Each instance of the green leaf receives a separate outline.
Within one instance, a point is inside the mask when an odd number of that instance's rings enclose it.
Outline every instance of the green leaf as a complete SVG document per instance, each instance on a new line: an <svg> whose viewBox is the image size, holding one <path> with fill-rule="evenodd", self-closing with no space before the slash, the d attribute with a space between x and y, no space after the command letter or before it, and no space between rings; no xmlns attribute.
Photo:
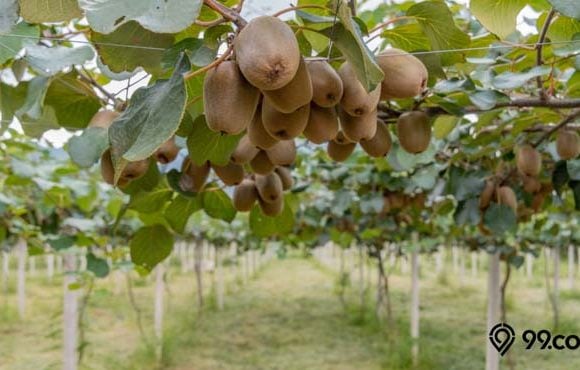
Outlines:
<svg viewBox="0 0 580 370"><path fill-rule="evenodd" d="M169 256L173 248L174 239L170 232L162 225L155 225L143 227L136 232L131 241L129 246L130 250L131 259L133 263L150 271L159 263Z"/></svg>
<svg viewBox="0 0 580 370"><path fill-rule="evenodd" d="M150 192L139 192L132 195L129 205L129 208L134 210L140 213L153 213L161 211L164 207L166 203L170 201L173 195L173 190L165 188L161 188Z"/></svg>
<svg viewBox="0 0 580 370"><path fill-rule="evenodd" d="M210 48L206 45L204 40L192 38L188 38L183 40L182 40L173 46L165 52L162 61L163 68L168 68L174 66L179 59L182 52L184 52L188 56L191 63L195 66L202 67L214 61L218 50Z"/></svg>
<svg viewBox="0 0 580 370"><path fill-rule="evenodd" d="M188 221L192 214L202 209L202 206L200 197L186 197L179 194L167 207L164 214L167 221L174 231L180 234L183 234Z"/></svg>
<svg viewBox="0 0 580 370"><path fill-rule="evenodd" d="M89 127L79 136L73 136L68 142L67 150L73 162L75 162L79 167L88 168L97 163L104 152L108 147L108 138L107 129L99 127Z"/></svg>
<svg viewBox="0 0 580 370"><path fill-rule="evenodd" d="M114 73L131 72L139 67L143 67L147 72L154 73L161 72L161 62L163 55L165 49L169 48L173 44L174 36L169 34L154 33L143 28L136 22L128 22L120 27L112 33L108 34L104 34L93 32L90 38L94 43L102 62ZM133 47L121 47L115 45L130 45Z"/></svg>
<svg viewBox="0 0 580 370"><path fill-rule="evenodd" d="M80 7L85 10L87 19L92 29L98 32L106 34L111 32L130 21L137 21L145 28L156 33L177 33L188 27L196 20L199 15L203 0L179 0L165 1L161 2L157 0L79 0Z"/></svg>
<svg viewBox="0 0 580 370"><path fill-rule="evenodd" d="M187 140L187 145L190 157L195 164L201 165L207 161L217 165L226 165L229 161L231 155L235 149L242 135L226 135L210 130L205 120L205 116L199 116L194 122L192 130Z"/></svg>
<svg viewBox="0 0 580 370"><path fill-rule="evenodd" d="M38 42L40 32L38 26L31 25L21 22L10 31L11 35L4 35L0 34L0 65L2 65L17 55L27 42Z"/></svg>
<svg viewBox="0 0 580 370"><path fill-rule="evenodd" d="M493 90L478 90L480 91L473 92L469 94L469 98L474 105L483 110L490 110L495 107L498 102L504 102L509 101L509 97L503 94Z"/></svg>
<svg viewBox="0 0 580 370"><path fill-rule="evenodd" d="M519 13L527 4L527 0L471 0L470 5L470 9L473 15L482 23L485 28L503 38L504 38L516 30L516 18Z"/></svg>
<svg viewBox="0 0 580 370"><path fill-rule="evenodd" d="M467 225L465 224L477 225L480 221L480 215L479 202L478 198L470 198L470 199L459 202L454 215L454 219L457 225Z"/></svg>
<svg viewBox="0 0 580 370"><path fill-rule="evenodd" d="M0 14L0 33L9 33L18 20L19 16L18 11L19 11L18 0L0 0L0 7L2 11Z"/></svg>
<svg viewBox="0 0 580 370"><path fill-rule="evenodd" d="M550 73L552 67L546 66L539 66L532 68L526 72L519 73L517 72L505 72L494 77L492 83L496 88L501 89L513 89L518 88L526 84L530 80L537 77Z"/></svg>
<svg viewBox="0 0 580 370"><path fill-rule="evenodd" d="M25 60L39 73L45 75L54 75L64 69L74 65L81 65L93 59L95 55L93 50L90 46L70 47L57 46L51 47L46 47L42 45L28 43L26 47L26 53Z"/></svg>
<svg viewBox="0 0 580 370"><path fill-rule="evenodd" d="M557 11L567 16L580 20L580 4L578 1L564 0L548 0Z"/></svg>
<svg viewBox="0 0 580 370"><path fill-rule="evenodd" d="M567 163L567 171L571 180L573 180L580 181L580 159L575 159L577 160L569 160L565 163Z"/></svg>
<svg viewBox="0 0 580 370"><path fill-rule="evenodd" d="M61 22L69 21L74 18L80 18L82 15L81 9L79 8L76 0L19 0L20 6L20 13L24 20L30 23Z"/></svg>
<svg viewBox="0 0 580 370"><path fill-rule="evenodd" d="M49 239L47 240L49 245L50 245L53 250L58 251L66 249L73 247L76 241L76 238L72 236L62 236L55 239Z"/></svg>
<svg viewBox="0 0 580 370"><path fill-rule="evenodd" d="M485 174L479 171L466 171L458 167L453 166L450 170L449 175L449 179L447 185L447 193L453 195L457 201L466 200L470 198L478 197L482 190L483 190L485 178Z"/></svg>
<svg viewBox="0 0 580 370"><path fill-rule="evenodd" d="M438 139L443 139L447 137L456 126L460 119L461 118L449 115L439 115L435 120L433 124L433 129L434 137Z"/></svg>
<svg viewBox="0 0 580 370"><path fill-rule="evenodd" d="M17 87L13 87L5 84L0 83L0 111L2 118L2 123L0 126L4 126L5 123L9 123L13 118L16 112L24 103L26 98L27 90L27 83L20 83Z"/></svg>
<svg viewBox="0 0 580 370"><path fill-rule="evenodd" d="M414 23L410 24L406 24L382 31L382 37L388 40L395 47L408 51L429 50L430 48L429 40L422 30L419 24Z"/></svg>
<svg viewBox="0 0 580 370"><path fill-rule="evenodd" d="M257 204L253 207L250 213L250 228L253 234L258 237L282 236L287 235L293 231L295 220L294 213L287 198L284 202L284 209L280 215L273 217L265 216Z"/></svg>
<svg viewBox="0 0 580 370"><path fill-rule="evenodd" d="M492 203L490 207L486 211L484 215L484 225L488 228L495 234L502 237L505 233L515 233L517 229L517 222L515 213L510 207L502 204Z"/></svg>
<svg viewBox="0 0 580 370"><path fill-rule="evenodd" d="M113 148L112 157L116 172L120 173L125 165L122 161L138 161L149 157L164 143L172 137L177 130L184 114L187 95L182 74L190 68L189 63L186 58L182 58L175 70L170 80L157 81L153 86L138 89L134 94L128 107L109 129L109 138Z"/></svg>
<svg viewBox="0 0 580 370"><path fill-rule="evenodd" d="M575 203L575 209L576 211L580 211L580 181L569 181L569 186L572 190Z"/></svg>
<svg viewBox="0 0 580 370"><path fill-rule="evenodd" d="M552 176L552 182L554 189L557 193L557 194L561 196L563 186L567 184L570 179L569 173L568 173L566 161L558 161L555 166Z"/></svg>
<svg viewBox="0 0 580 370"><path fill-rule="evenodd" d="M155 158L151 157L149 160L150 164L149 165L148 170L145 175L129 183L129 185L122 189L123 193L132 195L141 192L150 192L156 189L160 182L161 178L158 166Z"/></svg>
<svg viewBox="0 0 580 370"><path fill-rule="evenodd" d="M96 257L93 253L89 253L86 257L87 263L87 270L92 272L96 277L100 278L104 278L109 274L110 270L109 266L106 260L101 258Z"/></svg>
<svg viewBox="0 0 580 370"><path fill-rule="evenodd" d="M236 211L231 200L225 192L218 188L211 188L213 189L208 189L201 193L201 201L204 210L208 216L225 221L229 223L233 221L236 215Z"/></svg>

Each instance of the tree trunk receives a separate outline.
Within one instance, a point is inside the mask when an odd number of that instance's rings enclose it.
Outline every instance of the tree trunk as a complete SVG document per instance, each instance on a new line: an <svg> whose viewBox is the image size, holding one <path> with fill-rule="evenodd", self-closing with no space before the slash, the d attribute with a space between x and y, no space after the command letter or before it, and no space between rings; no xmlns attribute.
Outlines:
<svg viewBox="0 0 580 370"><path fill-rule="evenodd" d="M156 345L155 352L157 361L161 364L163 353L163 330L164 308L165 280L165 268L163 263L159 263L156 268L155 290L154 305L154 328L156 339Z"/></svg>
<svg viewBox="0 0 580 370"><path fill-rule="evenodd" d="M458 264L459 266L458 259L458 249L456 246L452 246L452 261L453 271L456 275L457 274L459 269Z"/></svg>
<svg viewBox="0 0 580 370"><path fill-rule="evenodd" d="M364 267L364 258L363 245L358 245L359 253L359 284L360 306L360 311L361 319L364 318L364 313L366 304L365 299L365 290Z"/></svg>
<svg viewBox="0 0 580 370"><path fill-rule="evenodd" d="M494 253L489 255L488 277L487 328L486 338L492 327L498 323L500 307L500 259L499 252ZM486 370L499 370L499 353L491 343L489 340L486 340L487 345L486 356Z"/></svg>
<svg viewBox="0 0 580 370"><path fill-rule="evenodd" d="M559 291L560 281L559 283L560 277L560 248L556 247L553 252L554 256L553 255L554 260L553 283L553 296L555 311L554 329L557 329L559 324Z"/></svg>
<svg viewBox="0 0 580 370"><path fill-rule="evenodd" d="M443 270L444 256L444 251L443 246L440 246L438 251L435 256L436 269L436 273L437 275L441 274Z"/></svg>
<svg viewBox="0 0 580 370"><path fill-rule="evenodd" d="M533 278L533 267L534 257L529 253L528 252L525 256L526 266L526 277L529 281L530 280Z"/></svg>
<svg viewBox="0 0 580 370"><path fill-rule="evenodd" d="M65 255L64 266L65 270L64 281L63 330L63 370L76 370L78 366L78 332L79 314L78 289L70 289L70 286L76 282L76 257L73 253Z"/></svg>
<svg viewBox="0 0 580 370"><path fill-rule="evenodd" d="M478 273L478 253L476 252L472 252L471 255L471 267L472 277L475 278L477 277Z"/></svg>
<svg viewBox="0 0 580 370"><path fill-rule="evenodd" d="M204 303L203 292L203 278L202 274L203 250L203 244L199 241L195 243L194 250L194 268L196 280L197 288L197 298L198 308L201 309Z"/></svg>
<svg viewBox="0 0 580 370"><path fill-rule="evenodd" d="M55 258L54 254L50 253L48 254L47 254L45 259L46 263L46 276L49 281L52 281L54 274L54 264Z"/></svg>
<svg viewBox="0 0 580 370"><path fill-rule="evenodd" d="M575 262L575 248L571 243L568 247L568 285L570 290L574 289L574 284Z"/></svg>
<svg viewBox="0 0 580 370"><path fill-rule="evenodd" d="M415 231L412 235L413 247L413 251L411 257L411 272L412 276L411 297L411 338L413 342L412 349L412 359L414 366L417 366L419 362L419 325L420 313L419 306L420 302L419 271L420 265L419 254L418 235Z"/></svg>
<svg viewBox="0 0 580 370"><path fill-rule="evenodd" d="M27 249L26 241L23 239L19 239L17 247L17 286L18 308L19 315L21 319L24 318L26 309L26 271Z"/></svg>
<svg viewBox="0 0 580 370"><path fill-rule="evenodd" d="M2 289L5 294L7 294L8 290L8 284L10 272L10 255L8 252L4 251L5 252L2 252L3 259L2 266Z"/></svg>
<svg viewBox="0 0 580 370"><path fill-rule="evenodd" d="M217 290L216 294L218 310L222 311L224 307L224 301L225 285L223 267L223 254L221 250L216 248L216 272L215 272L217 279Z"/></svg>

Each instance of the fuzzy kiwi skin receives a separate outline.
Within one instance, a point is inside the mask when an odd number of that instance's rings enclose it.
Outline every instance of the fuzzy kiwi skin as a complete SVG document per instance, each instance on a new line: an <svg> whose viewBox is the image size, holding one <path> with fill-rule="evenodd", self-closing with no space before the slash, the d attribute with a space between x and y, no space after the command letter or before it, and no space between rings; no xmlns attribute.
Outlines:
<svg viewBox="0 0 580 370"><path fill-rule="evenodd" d="M495 193L495 190L496 186L493 180L487 180L485 184L479 199L479 206L480 210L484 210L488 208Z"/></svg>
<svg viewBox="0 0 580 370"><path fill-rule="evenodd" d="M234 61L224 61L207 72L204 82L204 110L207 123L209 128L214 131L232 135L239 134L247 128L253 118L257 108L260 96L259 90L249 84L243 77Z"/></svg>
<svg viewBox="0 0 580 370"><path fill-rule="evenodd" d="M303 132L303 134L307 139L316 144L321 144L329 141L335 138L339 129L339 123L338 116L334 107L327 108L321 107L314 103L311 103L310 112L308 122Z"/></svg>
<svg viewBox="0 0 580 370"><path fill-rule="evenodd" d="M370 140L375 136L377 129L377 111L375 110L361 116L352 116L340 108L339 113L341 130L346 138L353 142L359 142L362 140Z"/></svg>
<svg viewBox="0 0 580 370"><path fill-rule="evenodd" d="M254 180L248 179L244 179L239 185L235 187L233 197L233 204L237 211L242 212L247 212L251 210L258 198L258 192L256 188Z"/></svg>
<svg viewBox="0 0 580 370"><path fill-rule="evenodd" d="M280 197L275 201L271 203L266 202L259 197L258 198L258 202L263 214L270 217L274 217L282 213L284 209L284 201L283 197Z"/></svg>
<svg viewBox="0 0 580 370"><path fill-rule="evenodd" d="M428 82L428 72L424 64L416 57L402 50L393 48L380 53L377 57L377 62L379 66L383 71L384 77L381 88L381 100L386 100L396 98L411 98L421 94Z"/></svg>
<svg viewBox="0 0 580 370"><path fill-rule="evenodd" d="M384 157L388 154L392 146L392 140L390 132L386 123L381 120L377 120L377 127L375 135L369 140L361 140L360 143L363 149L369 156L377 158Z"/></svg>
<svg viewBox="0 0 580 370"><path fill-rule="evenodd" d="M266 149L270 148L279 142L279 139L272 136L265 128L263 123L261 111L256 113L256 114L249 126L247 131L247 135L251 143L256 147L262 149Z"/></svg>
<svg viewBox="0 0 580 370"><path fill-rule="evenodd" d="M131 182L145 175L149 167L149 159L139 160L141 161L129 162L125 167L119 177L117 184L119 187L123 187L127 185ZM115 185L114 182L115 173L112 161L110 150L106 150L101 157L101 174L104 181L111 185Z"/></svg>
<svg viewBox="0 0 580 370"><path fill-rule="evenodd" d="M260 197L264 202L271 203L276 202L279 198L283 197L283 185L281 180L279 176L274 172L267 175L255 175L255 180L256 188Z"/></svg>
<svg viewBox="0 0 580 370"><path fill-rule="evenodd" d="M429 146L431 138L431 127L428 116L424 112L416 111L402 113L397 122L397 132L400 144L408 153L416 154L424 152Z"/></svg>
<svg viewBox="0 0 580 370"><path fill-rule="evenodd" d="M528 193L534 194L540 191L541 189L541 182L535 177L524 175L522 175L522 182L524 191Z"/></svg>
<svg viewBox="0 0 580 370"><path fill-rule="evenodd" d="M209 176L210 171L211 167L209 162L207 161L200 166L196 165L188 156L184 161L182 165L182 175L180 184L183 190L187 191L198 192L202 190Z"/></svg>
<svg viewBox="0 0 580 370"><path fill-rule="evenodd" d="M343 95L343 84L341 79L337 72L330 65L327 61L309 61L307 64L310 74L313 90L313 102L320 107L325 108L335 107L341 100Z"/></svg>
<svg viewBox="0 0 580 370"><path fill-rule="evenodd" d="M542 158L540 153L533 146L526 144L521 146L517 149L516 156L516 164L519 171L525 175L535 177L539 175L541 170L542 162Z"/></svg>
<svg viewBox="0 0 580 370"><path fill-rule="evenodd" d="M355 117L364 116L376 110L380 99L381 85L378 85L372 92L367 92L359 80L350 63L346 62L340 67L338 73L343 83L344 90L340 105L348 114Z"/></svg>
<svg viewBox="0 0 580 370"><path fill-rule="evenodd" d="M327 152L330 158L338 162L342 162L346 160L353 152L356 146L356 143L339 144L334 140L328 142L327 148Z"/></svg>
<svg viewBox="0 0 580 370"><path fill-rule="evenodd" d="M283 166L287 166L293 164L295 160L297 152L296 147L294 140L279 141L277 144L266 150L267 155L271 162L275 165Z"/></svg>
<svg viewBox="0 0 580 370"><path fill-rule="evenodd" d="M91 119L89 123L88 127L97 127L107 129L111 126L115 119L121 115L118 112L109 110L103 110L96 113Z"/></svg>
<svg viewBox="0 0 580 370"><path fill-rule="evenodd" d="M512 188L508 186L500 186L497 191L499 202L499 204L507 205L509 207L513 210L516 215L517 215L517 211L518 207L517 202L517 198Z"/></svg>
<svg viewBox="0 0 580 370"><path fill-rule="evenodd" d="M580 155L580 136L575 131L569 130L560 130L558 133L556 143L556 148L559 155L562 160L568 160L576 158Z"/></svg>
<svg viewBox="0 0 580 370"><path fill-rule="evenodd" d="M333 140L334 141L338 144L340 144L342 145L354 143L354 142L347 138L342 131L339 131L336 136Z"/></svg>
<svg viewBox="0 0 580 370"><path fill-rule="evenodd" d="M166 164L174 161L178 154L180 149L175 143L175 138L173 137L167 141L159 148L157 150L154 155L154 156L158 163Z"/></svg>
<svg viewBox="0 0 580 370"><path fill-rule="evenodd" d="M211 166L218 177L223 181L226 186L232 186L240 184L243 180L245 175L244 171L243 166L232 162L230 162L224 166L220 166L212 164Z"/></svg>
<svg viewBox="0 0 580 370"><path fill-rule="evenodd" d="M277 90L269 90L262 91L265 100L267 100L270 105L280 112L288 114L307 104L312 100L313 94L312 84L309 72L303 59L301 59L299 68L294 78L288 84Z"/></svg>
<svg viewBox="0 0 580 370"><path fill-rule="evenodd" d="M270 160L267 155L266 151L261 150L250 162L250 166L254 173L262 175L266 175L274 171L275 166Z"/></svg>
<svg viewBox="0 0 580 370"><path fill-rule="evenodd" d="M295 138L302 134L307 125L310 112L310 104L306 104L290 114L286 114L278 111L265 100L263 101L262 108L262 120L265 130L273 137L278 140L290 140Z"/></svg>
<svg viewBox="0 0 580 370"><path fill-rule="evenodd" d="M283 189L284 191L289 190L293 187L294 183L294 181L292 175L290 171L287 167L281 166L279 166L275 168L275 173L279 176L282 183Z"/></svg>
<svg viewBox="0 0 580 370"><path fill-rule="evenodd" d="M259 150L250 140L247 134L240 139L236 148L230 157L231 161L237 164L244 164L248 163L258 154Z"/></svg>
<svg viewBox="0 0 580 370"><path fill-rule="evenodd" d="M276 17L268 16L261 16L251 20L238 34L234 41L234 49L238 65L242 73L251 84L261 90L272 90L279 89L288 84L294 77L298 70L301 58L299 47L293 31L288 25Z"/></svg>

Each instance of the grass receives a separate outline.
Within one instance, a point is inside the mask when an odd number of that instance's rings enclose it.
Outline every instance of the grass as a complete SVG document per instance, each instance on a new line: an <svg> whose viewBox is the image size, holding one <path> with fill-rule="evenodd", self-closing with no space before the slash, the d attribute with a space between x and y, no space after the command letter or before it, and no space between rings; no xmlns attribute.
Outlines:
<svg viewBox="0 0 580 370"><path fill-rule="evenodd" d="M87 344L82 369L149 370L160 369L183 370L267 370L276 369L337 370L412 369L410 354L412 343L408 335L410 277L395 270L390 278L392 304L395 322L390 331L376 319L374 312L375 291L372 286L366 292L366 306L361 311L356 270L346 275L340 282L335 271L311 259L292 256L270 262L245 286L238 285L235 265L229 265L226 271L227 291L224 311L218 311L213 302L213 293L208 289L206 309L197 310L193 273L181 274L177 265L173 267L168 277L168 291L163 360L159 365L153 351L144 345L137 329L135 314L127 299L124 278L119 272L96 283L87 313L86 334ZM449 260L444 273L435 274L433 262L425 258L421 276L421 328L419 369L483 369L486 338L485 274L480 268L478 277L472 277L468 268L463 277L452 271ZM62 284L59 277L48 283L39 270L38 276L28 280L28 310L26 319L19 321L15 306L14 281L10 281L8 295L0 295L0 370L60 369ZM531 282L519 271L515 271L508 287L508 321L519 333L527 328L551 328L551 314L543 282L543 272L538 271ZM552 370L580 368L580 351L525 351L523 342L518 338L510 354L516 369L540 369ZM580 281L577 290L566 290L564 275L562 281L560 333L580 335ZM133 276L135 296L142 311L147 336L152 342L153 279ZM345 308L340 302L336 294L338 285L344 287ZM373 285L376 278L375 271L370 271ZM502 367L508 369L507 362L503 358ZM206 286L212 280L206 275ZM539 270L544 263L535 263Z"/></svg>

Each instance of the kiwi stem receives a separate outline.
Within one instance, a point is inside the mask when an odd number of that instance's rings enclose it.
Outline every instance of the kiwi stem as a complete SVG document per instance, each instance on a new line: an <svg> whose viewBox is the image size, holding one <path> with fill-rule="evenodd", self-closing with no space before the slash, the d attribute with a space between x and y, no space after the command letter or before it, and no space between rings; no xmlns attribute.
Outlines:
<svg viewBox="0 0 580 370"><path fill-rule="evenodd" d="M194 22L196 26L197 25L203 27L211 27L219 25L228 21L223 17L219 17L218 19L211 21L203 21L197 20Z"/></svg>
<svg viewBox="0 0 580 370"><path fill-rule="evenodd" d="M540 67L543 63L542 53L543 49L543 45L550 25L555 14L555 10L552 8L548 14L545 21L536 45L537 52L536 59L536 65ZM536 80L540 98L545 101L547 97L543 85L542 76L537 76Z"/></svg>
<svg viewBox="0 0 580 370"><path fill-rule="evenodd" d="M85 74L78 72L80 79L90 84L96 88L108 99L113 103L114 103L118 102L115 96L109 92L95 80L92 77L83 65L82 69L85 73Z"/></svg>
<svg viewBox="0 0 580 370"><path fill-rule="evenodd" d="M184 80L188 80L213 68L217 66L223 62L229 56L230 56L233 50L233 44L230 44L227 50L218 58L213 62L209 64L204 67L197 70L191 71L184 75Z"/></svg>
<svg viewBox="0 0 580 370"><path fill-rule="evenodd" d="M235 24L241 29L248 23L237 11L222 4L215 0L204 0L204 4L215 11L221 15L226 19L233 22Z"/></svg>
<svg viewBox="0 0 580 370"><path fill-rule="evenodd" d="M537 147L544 141L549 138L552 134L556 132L570 123L580 116L580 109L576 109L556 125L549 130L544 133L537 141L532 144L533 147Z"/></svg>
<svg viewBox="0 0 580 370"><path fill-rule="evenodd" d="M390 25L396 22L403 20L414 19L414 17L406 16L400 16L389 19L389 20L377 25L369 31L369 34L373 33Z"/></svg>
<svg viewBox="0 0 580 370"><path fill-rule="evenodd" d="M307 5L293 6L283 9L277 12L272 15L274 17L278 17L286 13L298 10L310 8L323 10L330 11L330 9L326 7L320 5L316 5L310 4L311 5Z"/></svg>

